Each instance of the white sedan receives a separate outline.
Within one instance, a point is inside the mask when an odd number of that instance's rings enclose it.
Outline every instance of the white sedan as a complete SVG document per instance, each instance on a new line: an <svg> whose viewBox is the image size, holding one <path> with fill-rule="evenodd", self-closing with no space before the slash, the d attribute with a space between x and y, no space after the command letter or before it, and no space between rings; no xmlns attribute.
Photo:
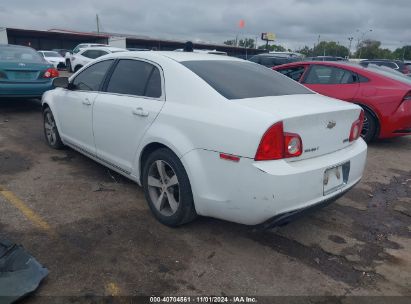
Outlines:
<svg viewBox="0 0 411 304"><path fill-rule="evenodd" d="M249 225L262 224L268 226L284 224L296 215L331 202L351 188L361 180L366 159L367 146L359 136L363 119L362 109L353 104L318 95L285 76L257 64L224 56L178 52L131 52L106 55L98 59L69 78L56 78L54 84L57 88L45 93L42 100L45 136L49 145L58 149L66 145L136 182L143 187L148 204L155 217L165 225L176 226L189 222L199 215L213 217Z"/></svg>
<svg viewBox="0 0 411 304"><path fill-rule="evenodd" d="M39 54L48 62L52 64L57 69L61 69L66 68L66 65L65 58L58 53L59 52L51 51L38 51Z"/></svg>

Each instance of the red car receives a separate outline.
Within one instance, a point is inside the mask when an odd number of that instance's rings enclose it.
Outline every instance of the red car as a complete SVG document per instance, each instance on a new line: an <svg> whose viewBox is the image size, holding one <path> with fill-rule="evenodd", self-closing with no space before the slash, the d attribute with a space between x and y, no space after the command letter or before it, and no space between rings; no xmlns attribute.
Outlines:
<svg viewBox="0 0 411 304"><path fill-rule="evenodd" d="M363 107L365 114L364 126L362 132L363 139L368 142L377 138L387 138L411 134L411 78L403 75L395 71L387 70L377 67L363 67L359 65L349 63L333 62L297 62L273 67L273 69L299 82L305 86L320 94L350 102L355 103Z"/></svg>

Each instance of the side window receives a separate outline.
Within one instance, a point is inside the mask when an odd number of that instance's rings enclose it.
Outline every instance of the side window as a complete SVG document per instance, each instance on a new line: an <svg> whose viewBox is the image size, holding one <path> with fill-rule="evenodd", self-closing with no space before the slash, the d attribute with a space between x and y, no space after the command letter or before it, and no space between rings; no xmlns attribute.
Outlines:
<svg viewBox="0 0 411 304"><path fill-rule="evenodd" d="M73 89L75 90L94 91L98 91L103 80L105 76L113 61L114 60L106 60L92 65L83 71L74 79L72 83L74 87Z"/></svg>
<svg viewBox="0 0 411 304"><path fill-rule="evenodd" d="M159 69L153 65L143 61L124 59L119 61L111 77L107 87L107 92L131 95L153 97L157 98L161 96L161 77Z"/></svg>
<svg viewBox="0 0 411 304"><path fill-rule="evenodd" d="M276 65L278 65L276 58L271 57L267 56L262 56L260 61L260 65L261 64L265 66L272 67Z"/></svg>
<svg viewBox="0 0 411 304"><path fill-rule="evenodd" d="M107 52L99 50L88 50L80 54L83 56L91 59L95 59L102 56L107 54Z"/></svg>
<svg viewBox="0 0 411 304"><path fill-rule="evenodd" d="M382 63L379 65L384 66L394 69L397 69L398 67L395 63L389 62L381 62Z"/></svg>
<svg viewBox="0 0 411 304"><path fill-rule="evenodd" d="M260 63L260 56L256 55L257 56L254 56L249 59L251 62Z"/></svg>
<svg viewBox="0 0 411 304"><path fill-rule="evenodd" d="M158 68L154 67L152 71L152 73L147 84L145 96L154 98L158 98L161 97L162 93L161 86L161 77L160 72Z"/></svg>
<svg viewBox="0 0 411 304"><path fill-rule="evenodd" d="M277 71L292 79L296 81L299 81L305 70L305 67L303 66L297 66L299 67L288 68L280 70Z"/></svg>
<svg viewBox="0 0 411 304"><path fill-rule="evenodd" d="M311 84L348 84L357 82L357 75L347 70L342 69L330 66L312 65L306 78L304 83Z"/></svg>
<svg viewBox="0 0 411 304"><path fill-rule="evenodd" d="M360 83L364 83L369 81L370 80L366 77L359 74L358 75L358 79Z"/></svg>

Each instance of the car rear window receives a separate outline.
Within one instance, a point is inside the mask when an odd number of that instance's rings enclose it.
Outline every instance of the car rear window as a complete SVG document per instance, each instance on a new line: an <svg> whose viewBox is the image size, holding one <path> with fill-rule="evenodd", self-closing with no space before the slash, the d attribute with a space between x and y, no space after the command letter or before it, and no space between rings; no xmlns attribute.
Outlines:
<svg viewBox="0 0 411 304"><path fill-rule="evenodd" d="M185 66L200 77L219 93L227 99L238 99L262 97L301 94L312 94L312 92L296 82L277 72L263 66L253 63L243 61L215 60L207 60L203 61L190 61L180 62Z"/></svg>
<svg viewBox="0 0 411 304"><path fill-rule="evenodd" d="M373 65L368 65L367 69L376 73L394 80L396 80L406 84L411 85L411 77L409 77L402 73L392 69L385 67L381 67Z"/></svg>
<svg viewBox="0 0 411 304"><path fill-rule="evenodd" d="M44 61L40 54L39 54L33 49L26 47L20 47L7 46L3 47L0 47L0 61L25 62L33 62L44 63Z"/></svg>

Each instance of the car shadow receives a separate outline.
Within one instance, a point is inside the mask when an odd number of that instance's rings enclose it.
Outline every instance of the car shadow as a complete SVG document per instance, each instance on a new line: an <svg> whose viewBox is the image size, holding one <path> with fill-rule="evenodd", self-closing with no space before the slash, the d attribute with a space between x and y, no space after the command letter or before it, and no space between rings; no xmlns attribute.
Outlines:
<svg viewBox="0 0 411 304"><path fill-rule="evenodd" d="M15 113L23 113L36 112L41 111L41 103L40 99L26 99L16 98L10 99L12 98L2 99L0 97L0 114Z"/></svg>
<svg viewBox="0 0 411 304"><path fill-rule="evenodd" d="M405 136L386 139L382 139L374 141L368 144L370 148L371 147L375 149L384 149L401 150L409 148L410 150L411 146L411 135L409 136Z"/></svg>

